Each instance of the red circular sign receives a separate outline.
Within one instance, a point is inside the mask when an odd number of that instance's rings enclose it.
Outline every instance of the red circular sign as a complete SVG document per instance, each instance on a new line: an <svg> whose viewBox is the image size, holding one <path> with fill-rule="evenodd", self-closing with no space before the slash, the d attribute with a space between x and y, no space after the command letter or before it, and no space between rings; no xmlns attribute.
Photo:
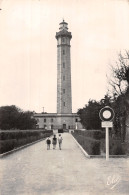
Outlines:
<svg viewBox="0 0 129 195"><path fill-rule="evenodd" d="M107 106L103 108L102 108L99 113L100 119L103 121L112 121L114 117L115 113L114 115L114 111L111 107Z"/></svg>

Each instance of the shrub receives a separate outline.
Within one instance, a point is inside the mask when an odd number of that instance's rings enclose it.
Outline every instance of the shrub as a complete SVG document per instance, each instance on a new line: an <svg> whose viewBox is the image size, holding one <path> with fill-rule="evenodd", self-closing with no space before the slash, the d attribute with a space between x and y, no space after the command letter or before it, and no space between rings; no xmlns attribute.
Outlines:
<svg viewBox="0 0 129 195"><path fill-rule="evenodd" d="M0 132L0 140L4 140L15 139L19 139L26 138L32 136L39 136L43 137L41 136L45 134L49 135L53 133L53 131L37 131L29 130L31 131L27 130L28 131L23 130L23 131L21 130L19 131L10 131L10 132L8 131Z"/></svg>
<svg viewBox="0 0 129 195"><path fill-rule="evenodd" d="M129 156L129 143L128 142L124 142L122 145L123 148L126 154Z"/></svg>
<svg viewBox="0 0 129 195"><path fill-rule="evenodd" d="M125 153L125 151L122 145L120 140L115 140L110 137L109 140L109 154L112 155L124 155ZM104 138L101 142L101 148L103 152L106 152L105 145L105 140Z"/></svg>
<svg viewBox="0 0 129 195"><path fill-rule="evenodd" d="M101 131L101 139L105 139L105 131Z"/></svg>
<svg viewBox="0 0 129 195"><path fill-rule="evenodd" d="M0 139L1 137L0 144L0 153L9 152L7 151L13 150L13 149L27 144L43 138L45 138L51 135L52 135L52 131L41 131L43 132L39 131L20 131L16 132L4 132L0 133Z"/></svg>
<svg viewBox="0 0 129 195"><path fill-rule="evenodd" d="M120 140L114 140L110 138L109 144L110 142L109 147L109 153L112 155L121 155L125 154L125 153Z"/></svg>
<svg viewBox="0 0 129 195"><path fill-rule="evenodd" d="M84 135L82 136L88 137L99 140L103 137L105 136L105 132L104 132L100 130L87 130L85 131L77 130L74 132L80 135Z"/></svg>
<svg viewBox="0 0 129 195"><path fill-rule="evenodd" d="M100 153L100 141L98 140L94 140L96 139L91 138L76 134L77 133L72 133L72 134L78 142L89 155L99 155Z"/></svg>
<svg viewBox="0 0 129 195"><path fill-rule="evenodd" d="M16 144L16 139L11 139L13 140L8 140L0 141L0 153L3 153L8 151L13 150Z"/></svg>

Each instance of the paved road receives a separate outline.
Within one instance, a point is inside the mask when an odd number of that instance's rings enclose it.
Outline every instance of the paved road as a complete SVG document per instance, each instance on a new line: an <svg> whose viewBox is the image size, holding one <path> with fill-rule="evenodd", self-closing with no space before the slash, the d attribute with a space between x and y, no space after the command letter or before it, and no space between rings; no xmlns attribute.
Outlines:
<svg viewBox="0 0 129 195"><path fill-rule="evenodd" d="M1 195L99 195L97 194L106 195L125 195L129 194L129 159L112 159L108 162L105 161L105 159L87 159L80 150L74 141L70 134L65 133L63 136L63 150L53 150L47 151L45 141L40 142L24 149L7 156L0 160L0 173L1 179L0 178L1 187L0 185Z"/></svg>

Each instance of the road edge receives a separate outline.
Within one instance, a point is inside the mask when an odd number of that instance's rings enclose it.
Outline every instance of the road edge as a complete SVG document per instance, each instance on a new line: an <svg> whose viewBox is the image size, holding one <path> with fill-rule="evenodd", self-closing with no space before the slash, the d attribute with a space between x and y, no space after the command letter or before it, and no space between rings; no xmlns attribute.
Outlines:
<svg viewBox="0 0 129 195"><path fill-rule="evenodd" d="M77 141L72 134L71 135L73 139L80 149L84 155L88 158L90 158L90 156L82 147Z"/></svg>

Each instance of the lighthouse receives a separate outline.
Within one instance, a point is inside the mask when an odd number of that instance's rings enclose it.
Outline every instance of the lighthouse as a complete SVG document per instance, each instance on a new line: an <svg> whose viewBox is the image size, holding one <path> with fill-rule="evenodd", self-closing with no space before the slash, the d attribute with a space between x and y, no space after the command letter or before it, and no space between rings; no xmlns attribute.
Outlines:
<svg viewBox="0 0 129 195"><path fill-rule="evenodd" d="M72 104L71 85L71 66L70 47L70 41L72 37L71 32L68 32L68 24L63 20L64 21L60 23L59 32L56 33L57 45L57 113L60 114L71 114L72 112Z"/></svg>
<svg viewBox="0 0 129 195"><path fill-rule="evenodd" d="M68 23L67 23L63 20L59 25L59 30L56 34L57 44L57 112L55 113L36 113L34 116L37 121L37 128L42 129L42 128L48 130L62 130L62 132L65 130L69 130L69 131L77 129L81 129L82 127L79 116L78 117L77 113L72 113L72 95L71 74L71 58L70 49L71 47L70 42L72 37L71 32L68 31Z"/></svg>

